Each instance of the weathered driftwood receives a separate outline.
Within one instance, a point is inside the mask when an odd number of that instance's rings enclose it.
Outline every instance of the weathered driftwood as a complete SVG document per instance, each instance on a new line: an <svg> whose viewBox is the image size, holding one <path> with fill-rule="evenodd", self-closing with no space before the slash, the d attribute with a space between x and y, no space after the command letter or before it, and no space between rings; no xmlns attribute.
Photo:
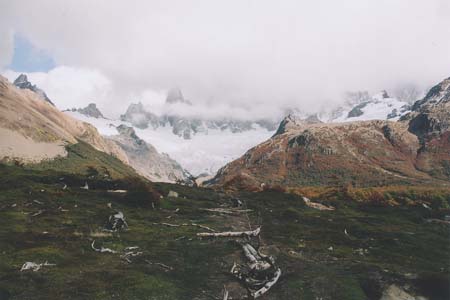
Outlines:
<svg viewBox="0 0 450 300"><path fill-rule="evenodd" d="M303 197L303 199L305 203L307 206L318 210L325 211L330 211L335 210L335 208L331 206L327 206L319 203L313 202L309 199L307 197Z"/></svg>
<svg viewBox="0 0 450 300"><path fill-rule="evenodd" d="M258 251L249 243L242 244L242 246L247 262L248 267L234 263L230 272L240 280L246 287L250 296L254 299L258 298L268 292L271 287L278 282L281 273L281 269L275 266L275 260L270 256L264 255Z"/></svg>
<svg viewBox="0 0 450 300"><path fill-rule="evenodd" d="M124 249L125 253L123 253L120 257L125 260L129 263L132 263L131 258L134 257L142 255L145 252L139 251L135 251L140 248L137 246L133 246L131 247L127 247Z"/></svg>
<svg viewBox="0 0 450 300"><path fill-rule="evenodd" d="M153 225L162 225L170 227L178 227L182 226L178 224L174 224L162 222L163 223L153 223Z"/></svg>
<svg viewBox="0 0 450 300"><path fill-rule="evenodd" d="M119 189L120 190L107 190L107 192L112 193L127 193L127 190L123 190Z"/></svg>
<svg viewBox="0 0 450 300"><path fill-rule="evenodd" d="M174 269L174 268L165 264L158 262L151 262L147 260L145 260L148 264L152 265L156 265L164 269L166 272L171 271Z"/></svg>
<svg viewBox="0 0 450 300"><path fill-rule="evenodd" d="M244 253L246 257L249 261L250 262L249 266L251 270L260 271L268 270L272 266L271 264L271 260L268 258L262 256L249 244L244 244L243 247Z"/></svg>
<svg viewBox="0 0 450 300"><path fill-rule="evenodd" d="M199 227L199 228L207 230L212 232L216 232L215 230L211 228L200 224L192 223L190 225L192 226ZM188 225L189 225L189 224L185 224ZM183 225L185 225L184 223Z"/></svg>
<svg viewBox="0 0 450 300"><path fill-rule="evenodd" d="M22 273L22 271L31 270L35 272L40 270L42 267L47 266L56 266L56 264L51 264L46 261L46 262L38 264L34 262L25 262L22 266L20 270Z"/></svg>
<svg viewBox="0 0 450 300"><path fill-rule="evenodd" d="M270 280L266 282L264 286L255 292L250 295L252 295L254 299L258 298L266 293L272 286L276 284L279 279L281 275L281 270L282 269L278 268L277 269L274 274L274 275Z"/></svg>
<svg viewBox="0 0 450 300"><path fill-rule="evenodd" d="M259 235L260 233L261 228L259 227L254 230L250 231L245 231L231 232L233 231L228 232L224 232L208 233L210 232L197 233L197 236L202 237L255 237Z"/></svg>
<svg viewBox="0 0 450 300"><path fill-rule="evenodd" d="M46 210L39 210L39 211L31 215L33 217L35 217L40 215Z"/></svg>
<svg viewBox="0 0 450 300"><path fill-rule="evenodd" d="M118 252L109 248L105 248L102 246L101 248L97 248L94 246L95 242L95 241L94 239L91 245L92 249L97 252L104 253L110 253L115 254Z"/></svg>
<svg viewBox="0 0 450 300"><path fill-rule="evenodd" d="M217 208L209 208L211 209L206 208L205 209L201 209L204 211L222 213L225 214L235 214L251 212L254 210L248 209L235 209Z"/></svg>
<svg viewBox="0 0 450 300"><path fill-rule="evenodd" d="M225 286L224 287L223 296L223 300L228 300L229 294L229 293Z"/></svg>
<svg viewBox="0 0 450 300"><path fill-rule="evenodd" d="M153 225L162 225L170 227L175 227L188 226L192 226L201 228L212 232L215 232L215 230L209 227L202 225L194 223L189 223L175 224L164 222L160 223L153 223Z"/></svg>

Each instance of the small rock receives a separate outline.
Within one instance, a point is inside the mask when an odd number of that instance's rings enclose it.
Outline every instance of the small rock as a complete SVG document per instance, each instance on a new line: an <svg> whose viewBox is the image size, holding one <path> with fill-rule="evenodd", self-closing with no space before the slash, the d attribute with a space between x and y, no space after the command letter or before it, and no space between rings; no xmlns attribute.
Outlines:
<svg viewBox="0 0 450 300"><path fill-rule="evenodd" d="M170 190L168 194L168 197L172 197L177 198L179 196L177 192Z"/></svg>

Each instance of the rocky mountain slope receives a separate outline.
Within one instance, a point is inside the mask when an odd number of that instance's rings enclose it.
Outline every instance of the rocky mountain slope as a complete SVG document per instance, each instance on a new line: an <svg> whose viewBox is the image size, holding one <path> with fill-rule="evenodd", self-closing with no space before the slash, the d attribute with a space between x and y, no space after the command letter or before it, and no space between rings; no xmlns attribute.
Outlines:
<svg viewBox="0 0 450 300"><path fill-rule="evenodd" d="M13 84L17 87L21 89L27 89L32 91L41 97L41 98L49 103L54 106L54 103L51 101L43 90L39 88L35 85L28 81L27 75L23 74L20 74L15 80Z"/></svg>
<svg viewBox="0 0 450 300"><path fill-rule="evenodd" d="M134 127L138 135L148 143L152 144L160 152L167 153L192 174L196 176L203 174L215 174L219 168L242 155L250 148L260 143L274 134L278 124L272 120L259 119L249 116L247 120L234 119L233 117L221 118L211 116L195 117L191 115L182 113L184 109L190 111L195 110L195 105L185 98L180 89L176 88L168 91L165 103L162 108L163 113L158 113L140 102L131 104L119 120L109 119L102 119L91 105L84 109L71 109L71 116L92 124L104 135L115 135L115 129L109 125L119 126L121 124ZM295 118L306 119L312 122L316 121L329 122L345 122L351 120L360 120L385 119L396 120L409 111L410 106L409 101L417 95L417 90L400 92L402 101L398 96L392 97L384 91L372 96L367 92L358 92L348 93L345 102L338 107L331 107L326 111L313 114L306 114L296 108L288 110Z"/></svg>
<svg viewBox="0 0 450 300"><path fill-rule="evenodd" d="M161 155L151 146L130 133L127 134L125 129L117 136L107 139L101 136L95 127L88 123L77 120L65 113L61 112L49 103L44 101L33 91L26 89L19 89L12 85L4 78L0 76L0 160L15 160L27 163L34 163L68 155L66 148L82 141L100 151L114 156L124 163L131 166L142 175L151 180L172 182L188 180L189 176L178 164L165 155ZM101 112L93 104L81 111L99 116Z"/></svg>
<svg viewBox="0 0 450 300"><path fill-rule="evenodd" d="M91 145L96 149L103 152L111 154L122 160L126 160L126 157L118 146L102 138L95 128L91 125L72 118L61 112L48 102L42 100L40 96L33 91L26 89L19 89L9 83L4 77L0 77L0 128L2 128L2 154L2 158L8 156L12 159L18 159L26 161L33 160L41 160L45 158L52 158L56 155L65 155L64 147L69 144L74 144L81 140ZM27 152L23 151L22 144L15 144L14 141L19 134L28 146ZM51 151L51 153L45 153L45 148L59 149L59 151Z"/></svg>
<svg viewBox="0 0 450 300"><path fill-rule="evenodd" d="M191 175L180 166L176 161L172 159L166 154L161 154L152 146L137 136L134 129L125 125L120 125L116 128L119 134L107 137L107 138L115 143L124 151L127 156L129 164L139 173L152 181L159 182L177 182L187 184L192 184Z"/></svg>
<svg viewBox="0 0 450 300"><path fill-rule="evenodd" d="M336 123L322 123L317 120L302 120L289 115L281 124L277 132L272 138L248 151L245 155L222 168L212 182L221 185L239 186L259 190L263 184L288 186L311 185L343 185L347 184L368 186L433 182L445 185L450 178L450 143L448 127L450 118L449 111L449 80L447 79L431 89L425 98L415 104L412 111L397 122L379 120L375 121Z"/></svg>

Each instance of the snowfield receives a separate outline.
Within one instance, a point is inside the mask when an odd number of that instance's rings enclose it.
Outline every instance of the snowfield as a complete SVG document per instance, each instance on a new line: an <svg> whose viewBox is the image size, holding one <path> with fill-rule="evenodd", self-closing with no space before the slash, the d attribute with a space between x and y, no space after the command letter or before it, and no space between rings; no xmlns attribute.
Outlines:
<svg viewBox="0 0 450 300"><path fill-rule="evenodd" d="M199 133L192 136L192 139L187 140L172 133L172 128L168 126L155 129L151 128L141 129L134 127L137 135L148 143L152 145L161 153L166 153L194 176L197 176L203 173L216 174L217 170L229 162L242 156L246 151L271 137L274 133L254 123L254 129L238 133L233 133L229 130L213 130L209 129L207 133ZM77 119L91 124L96 127L102 135L109 136L119 134L114 127L124 124L128 126L132 126L130 123L122 121L88 117L77 112L67 111L65 113Z"/></svg>

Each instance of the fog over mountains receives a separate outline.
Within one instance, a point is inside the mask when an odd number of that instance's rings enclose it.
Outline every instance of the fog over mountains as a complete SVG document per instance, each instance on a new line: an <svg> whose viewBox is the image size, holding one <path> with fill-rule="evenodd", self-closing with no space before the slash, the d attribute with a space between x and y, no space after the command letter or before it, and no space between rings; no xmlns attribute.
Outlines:
<svg viewBox="0 0 450 300"><path fill-rule="evenodd" d="M285 1L275 7L271 1L228 1L221 3L203 1L194 7L183 1L172 1L161 3L137 1L132 4L102 2L92 7L90 1L31 1L7 1L0 13L0 69L8 71L14 48L14 36L20 36L30 41L36 53L44 52L54 59L56 67L34 75L28 74L30 80L45 90L50 99L59 99L62 109L85 106L94 101L105 115L117 117L124 112L130 103L140 101L153 107L164 104L167 90L177 86L181 89L185 98L198 105L196 112L202 111L206 114L238 115L244 119L246 114L262 117L281 118L284 109L294 106L304 110L314 111L342 101L347 91L367 90L371 95L385 89L393 96L396 88L413 85L424 91L448 75L450 40L442 38L450 34L449 2L445 0L375 1L350 0L343 3L332 1Z"/></svg>

